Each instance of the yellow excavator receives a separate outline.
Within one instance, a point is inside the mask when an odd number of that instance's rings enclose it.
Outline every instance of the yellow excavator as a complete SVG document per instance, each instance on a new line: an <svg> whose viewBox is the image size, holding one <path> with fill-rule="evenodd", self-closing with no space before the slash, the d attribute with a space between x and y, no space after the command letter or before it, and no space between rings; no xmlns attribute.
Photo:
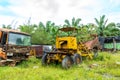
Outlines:
<svg viewBox="0 0 120 80"><path fill-rule="evenodd" d="M87 48L86 45L81 42L78 42L77 39L76 35L78 30L77 28L71 27L65 27L67 28L63 28L59 29L58 35L59 33L60 35L63 31L64 34L68 34L66 35L61 35L63 36L57 35L56 38L56 44L54 49L50 52L45 52L43 56L42 57L42 65L46 65L51 63L52 62L57 62L62 63L62 67L66 69L70 68L73 64L80 64L82 61L82 57L86 57L92 59L93 59L94 53L93 55L92 51Z"/></svg>

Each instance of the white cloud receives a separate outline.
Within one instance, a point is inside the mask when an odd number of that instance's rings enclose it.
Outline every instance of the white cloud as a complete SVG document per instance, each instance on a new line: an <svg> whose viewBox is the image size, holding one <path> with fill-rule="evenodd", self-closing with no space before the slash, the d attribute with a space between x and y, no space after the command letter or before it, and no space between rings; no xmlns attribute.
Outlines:
<svg viewBox="0 0 120 80"><path fill-rule="evenodd" d="M7 24L13 20L16 19L16 22L18 19L18 24L22 24L23 23L31 17L32 21L32 23L36 23L41 22L39 21L45 22L49 20L50 20L58 24L63 24L65 19L67 19L71 20L73 18L71 17L82 18L82 23L86 24L89 23L94 23L94 18L97 17L99 18L101 15L106 14L108 18L109 19L113 19L111 20L117 21L117 18L120 22L119 17L120 19L119 13L114 12L112 13L108 13L104 12L105 9L107 5L110 1L110 4L119 6L118 2L119 3L120 3L119 0L108 0L108 3L104 3L104 0L72 0L18 0L20 1L13 0L9 0L12 5L8 6L7 9L8 9L17 15L17 16L8 17L4 16L0 16L1 20L2 18L3 20L0 24ZM110 7L107 7L107 11L109 8ZM0 10L2 9L0 6ZM111 3L115 2L114 3L114 4Z"/></svg>
<svg viewBox="0 0 120 80"><path fill-rule="evenodd" d="M4 9L1 5L0 8L0 10L3 10Z"/></svg>
<svg viewBox="0 0 120 80"><path fill-rule="evenodd" d="M112 5L113 3L115 7L116 6L120 5L120 0L110 0L110 2Z"/></svg>
<svg viewBox="0 0 120 80"><path fill-rule="evenodd" d="M1 28L3 24L7 25L11 25L12 27L16 29L19 25L27 22L27 20L23 18L18 17L20 18L16 17L8 16L0 16L1 21L0 22L0 26Z"/></svg>
<svg viewBox="0 0 120 80"><path fill-rule="evenodd" d="M111 13L108 15L109 21L110 22L120 23L120 12L114 12L112 13Z"/></svg>

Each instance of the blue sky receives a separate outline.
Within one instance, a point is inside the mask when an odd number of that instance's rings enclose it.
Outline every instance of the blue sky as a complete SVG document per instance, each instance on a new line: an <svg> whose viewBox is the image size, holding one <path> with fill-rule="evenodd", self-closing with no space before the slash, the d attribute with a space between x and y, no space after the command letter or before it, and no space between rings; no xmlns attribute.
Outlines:
<svg viewBox="0 0 120 80"><path fill-rule="evenodd" d="M111 22L120 23L120 1L118 0L63 0L27 0L0 0L0 27L2 24L6 24L7 25L12 23L13 26L17 21L16 27L17 26L21 24L21 25L27 22L30 16L31 18L31 23L33 23L37 24L41 21L45 23L46 21L50 20L56 23L57 24L63 24L65 19L67 19L71 20L73 18L71 17L80 18L82 19L81 23L85 24L90 23L95 23L95 22L94 18L98 18L103 15L105 14L106 15L106 19L108 19L110 23ZM14 20L14 23L13 22Z"/></svg>
<svg viewBox="0 0 120 80"><path fill-rule="evenodd" d="M11 5L10 4L8 0L0 0L0 5L4 7Z"/></svg>

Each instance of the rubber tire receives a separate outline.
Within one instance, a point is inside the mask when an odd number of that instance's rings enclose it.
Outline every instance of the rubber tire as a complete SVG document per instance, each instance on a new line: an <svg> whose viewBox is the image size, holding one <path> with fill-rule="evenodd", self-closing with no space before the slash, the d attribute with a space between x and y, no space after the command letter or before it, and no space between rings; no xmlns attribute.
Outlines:
<svg viewBox="0 0 120 80"><path fill-rule="evenodd" d="M79 55L81 54L77 54L77 53L73 55L73 60L75 65L81 64L82 62L82 56ZM78 61L79 59L79 63Z"/></svg>
<svg viewBox="0 0 120 80"><path fill-rule="evenodd" d="M63 60L62 61L62 66L64 69L68 69L73 65L73 61L71 57L69 56L65 56ZM70 62L69 64L67 63Z"/></svg>
<svg viewBox="0 0 120 80"><path fill-rule="evenodd" d="M41 63L42 61L42 65L47 65L48 64L47 61L47 54L46 53L42 56Z"/></svg>

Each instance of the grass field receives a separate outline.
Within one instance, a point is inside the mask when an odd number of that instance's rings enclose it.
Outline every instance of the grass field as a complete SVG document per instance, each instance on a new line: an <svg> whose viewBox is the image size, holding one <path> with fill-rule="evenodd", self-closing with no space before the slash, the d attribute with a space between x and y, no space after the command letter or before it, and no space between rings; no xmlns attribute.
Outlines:
<svg viewBox="0 0 120 80"><path fill-rule="evenodd" d="M27 61L25 61L21 63L15 67L3 66L5 67L0 67L0 80L120 80L120 52L114 53L114 54L106 52L99 52L99 56L96 59L92 60L84 60L83 63L79 65L75 65L69 69L68 70L62 69L61 65L58 65L52 64L48 66L42 66L41 64L41 60L34 57L31 58Z"/></svg>

